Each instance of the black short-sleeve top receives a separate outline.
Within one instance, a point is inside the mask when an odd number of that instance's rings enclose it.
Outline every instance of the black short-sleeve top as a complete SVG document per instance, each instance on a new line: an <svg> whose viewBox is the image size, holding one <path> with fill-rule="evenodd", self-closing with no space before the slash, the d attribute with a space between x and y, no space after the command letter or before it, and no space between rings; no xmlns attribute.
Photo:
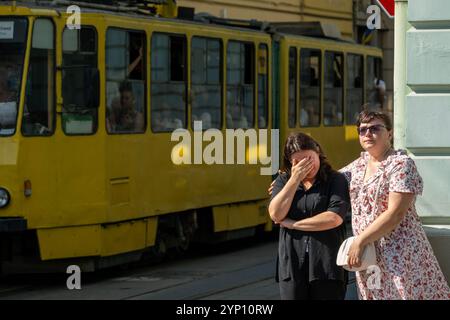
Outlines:
<svg viewBox="0 0 450 320"><path fill-rule="evenodd" d="M299 271L305 259L306 252L309 256L309 281L318 280L346 280L346 275L344 270L336 265L336 259L339 248L346 235L345 222L336 228L324 231L304 231L287 229L283 227L280 228L277 270L277 281L292 279L299 280ZM350 207L348 183L344 175L334 171L328 177L327 181L316 180L311 188L307 190L300 184L295 194L290 208L287 217L296 220L301 220L328 211L332 211L344 219ZM277 178L274 185L271 200L283 189L290 176L286 173L282 173Z"/></svg>

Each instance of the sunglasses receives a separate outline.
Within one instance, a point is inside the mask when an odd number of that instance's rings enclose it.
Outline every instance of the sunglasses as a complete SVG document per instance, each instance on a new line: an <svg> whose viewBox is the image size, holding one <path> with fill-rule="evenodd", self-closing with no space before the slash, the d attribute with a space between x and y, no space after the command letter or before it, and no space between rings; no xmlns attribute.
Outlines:
<svg viewBox="0 0 450 320"><path fill-rule="evenodd" d="M386 126L382 125L378 124L380 125L375 125L367 127L358 127L357 130L359 135L361 136L365 136L368 130L370 133L371 134L376 134L380 132L382 128L386 128Z"/></svg>

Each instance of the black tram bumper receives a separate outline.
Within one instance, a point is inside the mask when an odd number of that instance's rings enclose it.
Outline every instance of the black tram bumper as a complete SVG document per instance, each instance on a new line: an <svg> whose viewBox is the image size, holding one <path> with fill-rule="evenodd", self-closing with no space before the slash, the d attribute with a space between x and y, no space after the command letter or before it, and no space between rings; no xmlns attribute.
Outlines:
<svg viewBox="0 0 450 320"><path fill-rule="evenodd" d="M23 218L17 217L11 217L9 218L0 218L0 233L20 232L23 231L27 230L27 220Z"/></svg>

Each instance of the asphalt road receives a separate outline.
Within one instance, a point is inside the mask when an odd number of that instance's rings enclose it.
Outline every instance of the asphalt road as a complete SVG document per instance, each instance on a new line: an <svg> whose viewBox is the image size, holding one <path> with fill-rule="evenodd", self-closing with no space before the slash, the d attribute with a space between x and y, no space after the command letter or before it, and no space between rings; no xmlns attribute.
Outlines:
<svg viewBox="0 0 450 320"><path fill-rule="evenodd" d="M125 269L111 269L89 274L81 272L81 289L68 290L66 282L69 276L68 274L9 276L0 280L0 299L40 299L46 300L63 299L100 300L104 299L123 300L234 300L279 300L278 286L274 279L277 244L277 240L272 237L264 240L246 239L220 245L205 247L197 247L187 253L185 257L177 258L154 265L138 265ZM347 295L347 299L355 299L357 295L351 283Z"/></svg>

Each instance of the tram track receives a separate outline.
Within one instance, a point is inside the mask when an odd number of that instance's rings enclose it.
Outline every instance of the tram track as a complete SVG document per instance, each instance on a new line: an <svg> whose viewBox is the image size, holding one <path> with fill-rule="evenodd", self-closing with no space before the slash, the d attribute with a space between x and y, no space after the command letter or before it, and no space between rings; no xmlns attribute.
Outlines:
<svg viewBox="0 0 450 320"><path fill-rule="evenodd" d="M174 299L178 300L205 299L220 294L225 294L234 290L273 278L276 254L276 242L272 240L268 241L258 241L247 243L244 248L241 242L213 247L206 249L202 247L191 251L186 257L169 260L155 265L140 264L125 270L105 270L92 274L82 274L81 279L82 290L68 290L66 286L68 274L38 275L21 275L5 276L0 279L0 299L10 300L33 299L51 300L56 299L75 299L152 300L161 300Z"/></svg>
<svg viewBox="0 0 450 320"><path fill-rule="evenodd" d="M7 296L9 294L24 292L26 292L26 290L31 288L33 287L29 285L19 286L4 286L0 285L0 300L3 296Z"/></svg>

